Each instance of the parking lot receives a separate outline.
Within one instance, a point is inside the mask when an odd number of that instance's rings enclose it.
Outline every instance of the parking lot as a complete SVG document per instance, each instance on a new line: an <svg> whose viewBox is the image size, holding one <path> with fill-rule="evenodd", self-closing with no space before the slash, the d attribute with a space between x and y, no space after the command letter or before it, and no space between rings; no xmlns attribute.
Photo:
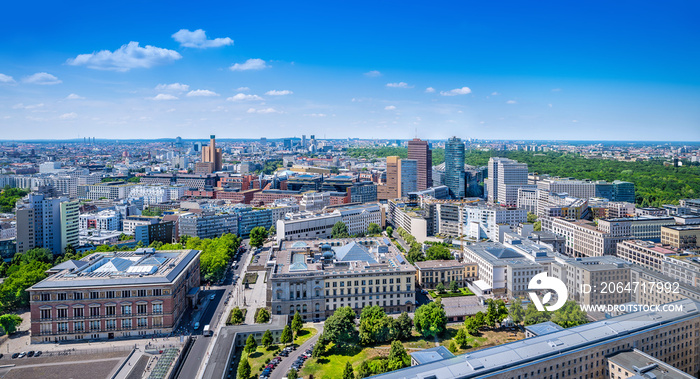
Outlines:
<svg viewBox="0 0 700 379"><path fill-rule="evenodd" d="M24 379L31 378L54 379L83 379L106 378L113 372L124 358L129 354L130 350L116 351L97 352L89 354L83 354L71 353L59 354L55 352L45 353L38 357L12 358L6 355L0 358L0 365L15 365L15 366L0 369L0 379Z"/></svg>

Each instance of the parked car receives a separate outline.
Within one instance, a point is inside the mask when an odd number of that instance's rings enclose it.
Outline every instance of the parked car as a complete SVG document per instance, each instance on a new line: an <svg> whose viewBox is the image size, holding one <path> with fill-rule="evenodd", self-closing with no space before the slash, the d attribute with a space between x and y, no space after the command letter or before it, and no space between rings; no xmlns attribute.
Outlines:
<svg viewBox="0 0 700 379"><path fill-rule="evenodd" d="M216 296L215 294L212 294L209 296L210 300L214 300Z"/></svg>
<svg viewBox="0 0 700 379"><path fill-rule="evenodd" d="M25 352L21 352L18 357L18 358L22 358L26 357L27 353Z"/></svg>
<svg viewBox="0 0 700 379"><path fill-rule="evenodd" d="M195 322L194 326L194 330L198 330L200 326L200 323L199 322Z"/></svg>
<svg viewBox="0 0 700 379"><path fill-rule="evenodd" d="M28 357L33 357L35 355L35 351L29 351L27 354Z"/></svg>
<svg viewBox="0 0 700 379"><path fill-rule="evenodd" d="M19 355L19 353L15 353L13 354L12 354L11 358L13 359L17 359Z"/></svg>
<svg viewBox="0 0 700 379"><path fill-rule="evenodd" d="M42 351L37 351L35 355L34 356L34 357L38 357L42 355Z"/></svg>

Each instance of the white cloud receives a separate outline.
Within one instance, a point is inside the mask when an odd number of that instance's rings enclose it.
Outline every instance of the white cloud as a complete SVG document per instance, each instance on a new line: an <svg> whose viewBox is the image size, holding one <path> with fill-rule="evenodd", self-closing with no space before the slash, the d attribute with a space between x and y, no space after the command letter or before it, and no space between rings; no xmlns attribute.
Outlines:
<svg viewBox="0 0 700 379"><path fill-rule="evenodd" d="M66 113L59 116L59 119L66 120L73 119L77 118L77 114L73 112L69 112L71 113Z"/></svg>
<svg viewBox="0 0 700 379"><path fill-rule="evenodd" d="M200 48L200 49L233 45L234 41L230 37L211 39L207 39L205 31L200 29L193 31L186 29L182 29L172 35L172 37L175 41L179 42L182 47Z"/></svg>
<svg viewBox="0 0 700 379"><path fill-rule="evenodd" d="M134 68L150 68L157 65L167 64L183 58L177 51L147 45L144 47L139 46L139 42L132 41L113 52L105 50L88 54L81 54L73 59L68 59L67 64L76 66L83 65L93 69L106 70L110 70L124 72Z"/></svg>
<svg viewBox="0 0 700 379"><path fill-rule="evenodd" d="M388 105L390 106L387 106L383 109L388 110L396 110L396 106L392 105Z"/></svg>
<svg viewBox="0 0 700 379"><path fill-rule="evenodd" d="M506 104L517 104L517 101L513 100L510 100L506 101Z"/></svg>
<svg viewBox="0 0 700 379"><path fill-rule="evenodd" d="M387 83L386 86L392 88L413 88L413 86L409 86L407 83L403 82L399 82L397 83Z"/></svg>
<svg viewBox="0 0 700 379"><path fill-rule="evenodd" d="M53 85L63 83L58 78L52 75L45 72L40 72L24 78L23 81L26 83L41 85Z"/></svg>
<svg viewBox="0 0 700 379"><path fill-rule="evenodd" d="M261 70L268 67L263 59L249 59L243 63L236 63L229 68L232 71Z"/></svg>
<svg viewBox="0 0 700 379"><path fill-rule="evenodd" d="M160 84L155 87L156 90L163 91L184 92L189 90L189 85L178 83L173 83L171 84Z"/></svg>
<svg viewBox="0 0 700 379"><path fill-rule="evenodd" d="M74 93L70 93L66 98L68 100L74 100L85 99L85 97L80 96Z"/></svg>
<svg viewBox="0 0 700 379"><path fill-rule="evenodd" d="M159 94L152 98L152 100L162 101L165 100L177 100L178 98L178 97L168 94Z"/></svg>
<svg viewBox="0 0 700 379"><path fill-rule="evenodd" d="M240 87L235 90L238 92L248 91L251 89L248 87Z"/></svg>
<svg viewBox="0 0 700 379"><path fill-rule="evenodd" d="M266 108L260 109L250 108L247 111L247 113L270 114L271 113L282 113L272 108Z"/></svg>
<svg viewBox="0 0 700 379"><path fill-rule="evenodd" d="M370 77L378 77L382 75L380 71L376 70L374 70L364 73L365 76Z"/></svg>
<svg viewBox="0 0 700 379"><path fill-rule="evenodd" d="M12 76L10 76L3 74L0 73L0 83L15 83L15 81Z"/></svg>
<svg viewBox="0 0 700 379"><path fill-rule="evenodd" d="M552 92L559 92L562 90L559 88L555 88L550 91Z"/></svg>
<svg viewBox="0 0 700 379"><path fill-rule="evenodd" d="M572 120L573 123L578 123L578 120Z"/></svg>
<svg viewBox="0 0 700 379"><path fill-rule="evenodd" d="M492 92L491 95L493 96L497 96L501 94L498 92Z"/></svg>
<svg viewBox="0 0 700 379"><path fill-rule="evenodd" d="M311 117L325 117L328 115L321 113L313 113L311 114L304 114L304 116Z"/></svg>
<svg viewBox="0 0 700 379"><path fill-rule="evenodd" d="M471 89L468 87L461 87L463 88L459 88L453 89L449 91L442 91L439 93L443 96L448 96L465 95L471 93Z"/></svg>
<svg viewBox="0 0 700 379"><path fill-rule="evenodd" d="M550 103L549 102L548 107L552 108L553 106L554 105Z"/></svg>
<svg viewBox="0 0 700 379"><path fill-rule="evenodd" d="M275 90L271 90L265 93L266 95L277 96L281 96L286 95L293 94L293 92L288 90L279 90L281 91Z"/></svg>
<svg viewBox="0 0 700 379"><path fill-rule="evenodd" d="M208 90L204 90L198 89L199 90L195 90L188 92L186 96L191 97L205 97L220 96L219 94L213 91Z"/></svg>
<svg viewBox="0 0 700 379"><path fill-rule="evenodd" d="M237 101L256 100L262 100L264 99L259 96L255 95L248 95L241 93L239 93L235 95L226 99L226 100L231 101Z"/></svg>
<svg viewBox="0 0 700 379"><path fill-rule="evenodd" d="M425 89L425 92L428 93L433 93L437 91L432 87L429 87Z"/></svg>
<svg viewBox="0 0 700 379"><path fill-rule="evenodd" d="M27 105L26 106L22 103L20 103L13 106L13 109L33 109L40 108L44 106L44 103L33 104Z"/></svg>

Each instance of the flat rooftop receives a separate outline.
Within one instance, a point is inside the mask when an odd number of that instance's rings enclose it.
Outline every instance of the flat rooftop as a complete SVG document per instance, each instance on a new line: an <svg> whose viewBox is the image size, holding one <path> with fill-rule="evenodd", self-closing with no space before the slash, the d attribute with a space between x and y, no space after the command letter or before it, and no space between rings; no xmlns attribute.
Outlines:
<svg viewBox="0 0 700 379"><path fill-rule="evenodd" d="M648 379L689 379L694 377L680 370L634 348L634 350L621 352L607 358L609 362L633 372L641 378Z"/></svg>
<svg viewBox="0 0 700 379"><path fill-rule="evenodd" d="M429 261L419 261L414 264L417 268L421 269L452 268L462 268L471 263L461 263L456 260L433 260Z"/></svg>
<svg viewBox="0 0 700 379"><path fill-rule="evenodd" d="M173 282L191 262L199 257L200 251L196 250L179 250L157 251L153 249L145 248L134 251L101 253L94 253L70 265L61 264L51 269L57 273L32 286L29 290L68 288L101 287L119 285L132 285L167 284Z"/></svg>

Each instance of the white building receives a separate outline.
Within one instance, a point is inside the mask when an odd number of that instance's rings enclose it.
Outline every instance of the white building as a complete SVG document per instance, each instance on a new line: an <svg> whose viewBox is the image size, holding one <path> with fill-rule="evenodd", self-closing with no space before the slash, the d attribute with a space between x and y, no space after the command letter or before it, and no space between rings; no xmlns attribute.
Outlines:
<svg viewBox="0 0 700 379"><path fill-rule="evenodd" d="M498 203L510 206L517 206L519 188L528 188L533 189L537 186L528 184L528 168L527 164L518 162L507 158L491 157L488 163L488 179L485 181L488 201L492 203Z"/></svg>
<svg viewBox="0 0 700 379"><path fill-rule="evenodd" d="M330 205L330 193L326 192L307 192L302 195L302 198L299 204L301 210L306 211L319 211L326 207L326 206Z"/></svg>
<svg viewBox="0 0 700 379"><path fill-rule="evenodd" d="M287 214L287 218L278 220L276 228L277 232L277 240L293 240L315 238L327 238L331 237L333 225L340 221L346 225L351 236L363 233L367 233L367 229L370 223L375 223L382 226L383 222L382 216L383 212L381 208L378 204L370 204L366 205L359 205L341 208L329 213L317 214L307 211L299 213Z"/></svg>
<svg viewBox="0 0 700 379"><path fill-rule="evenodd" d="M168 187L170 200L178 200L184 197L185 191L185 187L181 185L177 185L179 186L172 186Z"/></svg>
<svg viewBox="0 0 700 379"><path fill-rule="evenodd" d="M121 214L112 210L104 210L96 213L82 214L79 217L79 229L82 230L93 229L113 231L121 230L120 229Z"/></svg>
<svg viewBox="0 0 700 379"><path fill-rule="evenodd" d="M477 203L475 204L465 204L462 208L462 220L468 232L467 234L470 239L481 240L479 239L487 238L497 242L501 240L501 234L504 230L503 225L515 228L518 224L527 222L527 211L524 209L505 207L491 204Z"/></svg>
<svg viewBox="0 0 700 379"><path fill-rule="evenodd" d="M129 199L133 199L144 198L144 205L147 206L153 204L157 204L166 202L170 200L170 196L171 190L168 186L152 185L136 185L131 188L129 195L128 194ZM184 196L184 190L183 193Z"/></svg>

